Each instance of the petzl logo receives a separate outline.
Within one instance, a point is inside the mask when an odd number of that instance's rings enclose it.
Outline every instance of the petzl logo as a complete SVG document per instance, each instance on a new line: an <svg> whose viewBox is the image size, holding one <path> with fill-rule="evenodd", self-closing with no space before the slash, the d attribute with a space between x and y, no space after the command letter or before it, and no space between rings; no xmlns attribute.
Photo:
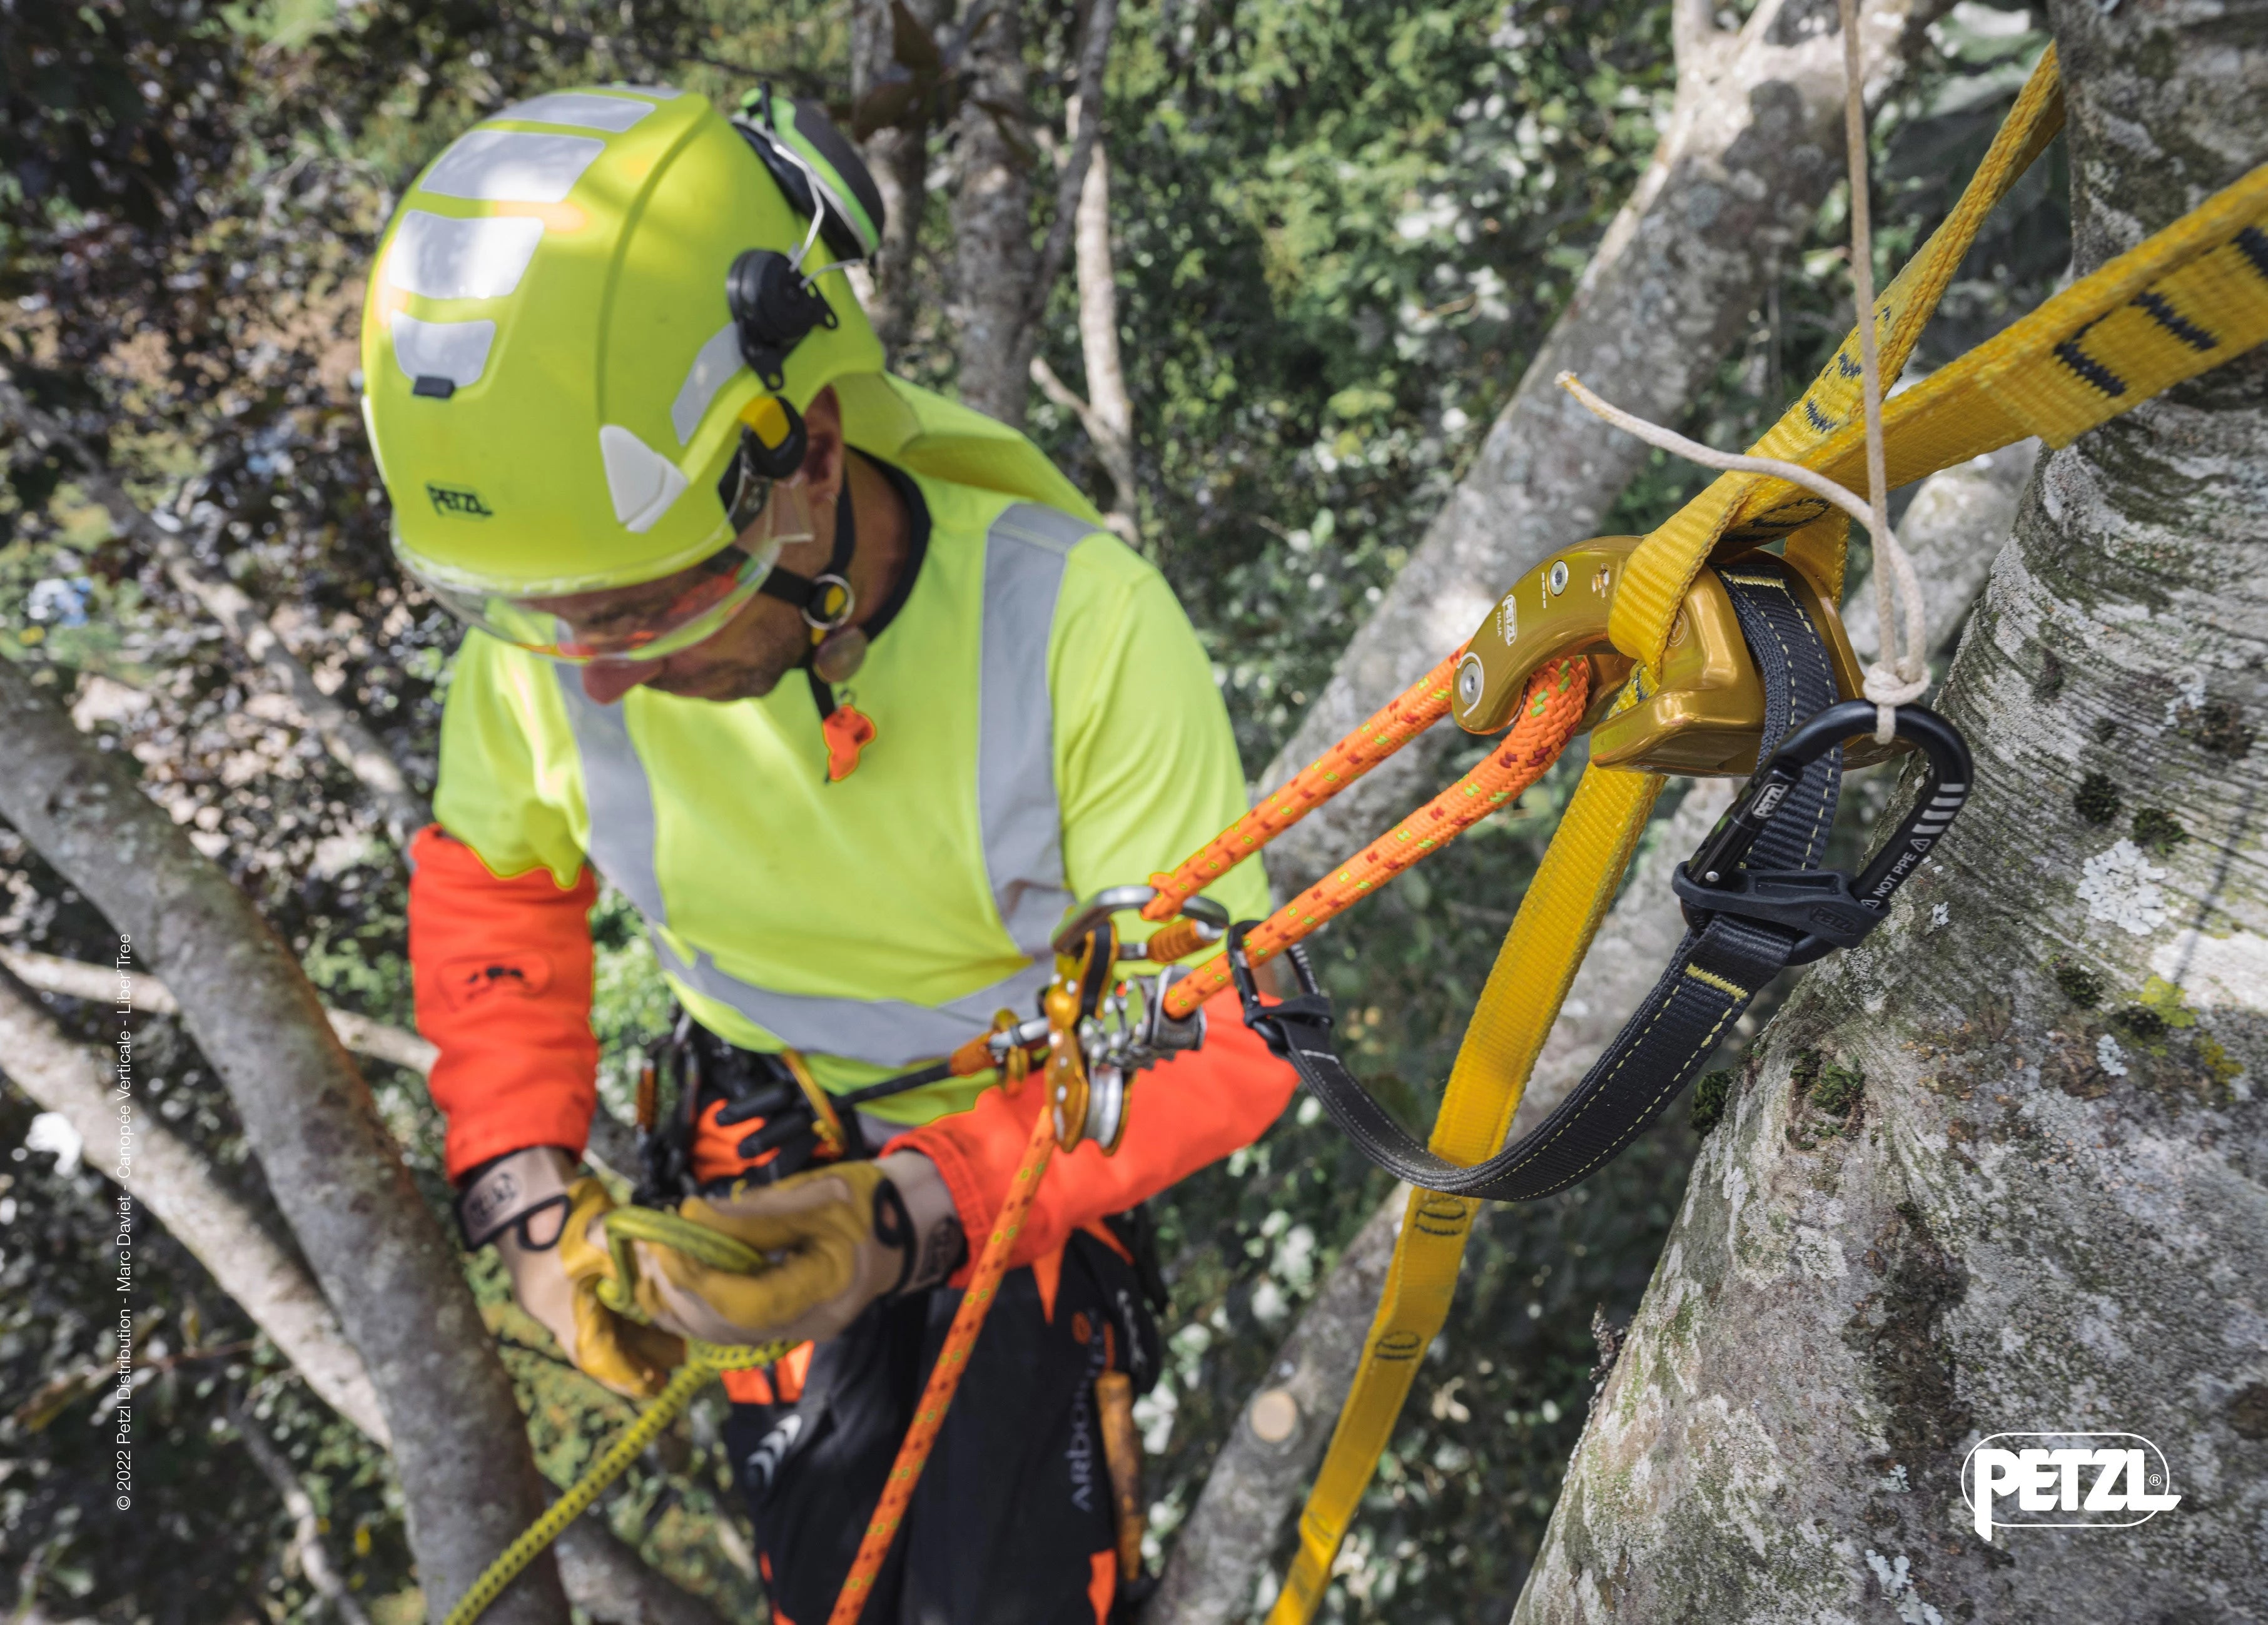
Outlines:
<svg viewBox="0 0 2268 1625"><path fill-rule="evenodd" d="M445 515L481 518L492 518L492 511L484 504L477 493L470 489L440 485L428 482L426 489L436 511Z"/></svg>
<svg viewBox="0 0 2268 1625"><path fill-rule="evenodd" d="M1993 1527L2131 1527L2179 1505L2181 1496L2167 1493L2170 1478L2161 1452L2137 1433L1997 1433L1978 1443L1963 1463L1961 1486L1979 1536L1990 1541Z"/></svg>

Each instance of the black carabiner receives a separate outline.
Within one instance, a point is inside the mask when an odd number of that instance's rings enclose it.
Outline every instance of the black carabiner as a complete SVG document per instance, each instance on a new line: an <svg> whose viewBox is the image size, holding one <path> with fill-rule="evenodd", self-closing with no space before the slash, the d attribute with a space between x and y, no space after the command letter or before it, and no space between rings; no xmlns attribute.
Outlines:
<svg viewBox="0 0 2268 1625"><path fill-rule="evenodd" d="M1706 914L1728 914L1767 922L1804 932L1788 963L1808 964L1834 949L1856 946L1886 914L1891 897L1949 827L1967 798L1974 775L1971 755L1960 732L1935 712L1918 705L1896 708L1895 732L1922 746L1927 761L1926 781L1898 830L1857 879L1837 871L1746 870L1741 864L1808 766L1847 738L1872 731L1877 713L1873 702L1852 700L1825 708L1789 732L1692 857L1674 874L1673 886L1692 923Z"/></svg>
<svg viewBox="0 0 2268 1625"><path fill-rule="evenodd" d="M1226 953L1245 1023L1278 1058L1288 1058L1288 1040L1274 1018L1281 1013L1310 1019L1328 1029L1333 1019L1329 997L1322 990L1304 947L1295 943L1285 950L1292 965L1301 990L1297 997L1264 1004L1258 992L1245 945L1246 935L1260 923L1249 920L1233 923L1227 930Z"/></svg>

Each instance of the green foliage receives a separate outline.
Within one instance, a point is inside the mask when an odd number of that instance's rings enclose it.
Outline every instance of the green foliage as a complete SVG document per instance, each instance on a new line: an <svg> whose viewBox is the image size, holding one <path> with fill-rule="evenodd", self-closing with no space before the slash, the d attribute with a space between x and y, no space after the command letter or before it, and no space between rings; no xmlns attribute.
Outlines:
<svg viewBox="0 0 2268 1625"><path fill-rule="evenodd" d="M1705 1136L1719 1123L1728 1103L1736 1074L1729 1069L1719 1069L1705 1072L1694 1086L1691 1100L1691 1124L1696 1134Z"/></svg>
<svg viewBox="0 0 2268 1625"><path fill-rule="evenodd" d="M1188 602L1216 658L1248 761L1258 767L1327 676L1338 647L1414 546L1567 297L1594 239L1646 158L1668 90L1666 6L1653 0L1606 0L1556 8L1485 0L1315 7L1274 3L1231 8L1137 5L1124 11L1109 80L1115 232L1130 389L1140 406L1147 544ZM1091 457L1072 423L1042 406L1035 427L1074 470L1091 472ZM1047 347L1059 373L1079 376L1074 330L1059 322Z"/></svg>
<svg viewBox="0 0 2268 1625"><path fill-rule="evenodd" d="M1810 1104L1818 1110L1839 1118L1848 1119L1859 1105L1863 1094L1864 1076L1861 1070L1829 1061L1823 1062L1809 1092Z"/></svg>

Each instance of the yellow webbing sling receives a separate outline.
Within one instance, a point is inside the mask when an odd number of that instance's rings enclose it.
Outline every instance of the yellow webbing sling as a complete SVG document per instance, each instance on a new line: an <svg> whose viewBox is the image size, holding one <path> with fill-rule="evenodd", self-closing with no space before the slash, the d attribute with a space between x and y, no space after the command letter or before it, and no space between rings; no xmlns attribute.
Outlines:
<svg viewBox="0 0 2268 1625"><path fill-rule="evenodd" d="M2268 339L2268 168L2266 165L1885 407L1890 484L1898 485L2032 434L2058 447L2153 394ZM1468 1026L1429 1143L1436 1154L1463 1164L1500 1149L1539 1049L1643 831L1663 780L1655 775L1587 768L1511 928ZM1416 1189L1351 1390L1300 1522L1300 1547L1268 1625L1306 1625L1326 1587L1336 1553L1405 1401L1418 1361L1444 1323L1476 1202ZM1725 474L1649 536L1631 555L1615 595L1609 631L1618 648L1649 668L1659 664L1682 597L1703 565L1786 536L1789 556L1838 598L1847 520L1800 488L1766 476ZM2062 98L2052 49L2041 61L1954 211L1875 303L1882 377L1896 379L1985 216L2062 126ZM1755 447L1756 453L1803 463L1863 492L1866 484L1855 329L1802 398Z"/></svg>

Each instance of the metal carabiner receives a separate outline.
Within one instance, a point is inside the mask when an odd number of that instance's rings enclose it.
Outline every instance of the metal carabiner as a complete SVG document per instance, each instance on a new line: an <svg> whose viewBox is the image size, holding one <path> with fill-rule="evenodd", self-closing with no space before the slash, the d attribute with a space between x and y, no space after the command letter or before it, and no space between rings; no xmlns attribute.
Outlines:
<svg viewBox="0 0 2268 1625"><path fill-rule="evenodd" d="M1920 706L1899 706L1895 712L1896 734L1921 746L1927 765L1925 783L1897 831L1856 879L1839 871L1748 870L1739 866L1810 763L1857 733L1871 733L1878 711L1871 702L1854 699L1827 707L1789 732L1688 862L1678 866L1672 881L1690 923L1709 914L1731 914L1804 931L1788 963L1807 964L1835 949L1856 946L1884 916L1892 896L1948 828L1967 798L1974 774L1971 756L1960 731L1937 713Z"/></svg>
<svg viewBox="0 0 2268 1625"><path fill-rule="evenodd" d="M1060 927L1051 943L1057 954L1074 954L1087 934L1115 913L1141 909L1158 895L1154 886L1139 883L1108 887L1097 893ZM1184 901L1178 913L1193 923L1202 945L1218 941L1228 927L1229 916L1225 907L1209 898L1194 895ZM1146 959L1146 944L1119 944L1116 957L1123 961Z"/></svg>

